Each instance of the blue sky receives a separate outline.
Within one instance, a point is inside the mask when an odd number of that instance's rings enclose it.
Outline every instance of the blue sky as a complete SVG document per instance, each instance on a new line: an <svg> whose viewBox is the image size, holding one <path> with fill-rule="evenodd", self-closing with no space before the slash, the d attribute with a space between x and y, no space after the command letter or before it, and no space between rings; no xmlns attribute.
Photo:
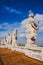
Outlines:
<svg viewBox="0 0 43 65"><path fill-rule="evenodd" d="M40 28L38 32L37 40L36 41L39 45L43 45L43 0L0 0L0 39L4 38L8 33L12 33L12 32L16 27L18 30L18 36L20 32L20 34L23 33L24 33L24 34L24 35L23 34L21 35L20 36L22 36L23 35L25 38L25 35L25 31L23 27L22 22L26 21L27 17L28 19L29 11L31 11L35 14L35 18L34 16L36 22L39 21L40 21L40 23L39 28ZM21 41L20 37L19 38L20 41L19 42L23 41L21 42L25 43L23 42L27 42L23 40L24 38L23 38Z"/></svg>

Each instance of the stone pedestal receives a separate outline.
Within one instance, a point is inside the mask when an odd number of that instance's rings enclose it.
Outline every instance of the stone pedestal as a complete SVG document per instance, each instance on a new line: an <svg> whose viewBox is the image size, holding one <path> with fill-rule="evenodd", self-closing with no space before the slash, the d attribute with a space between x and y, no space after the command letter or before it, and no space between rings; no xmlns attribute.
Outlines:
<svg viewBox="0 0 43 65"><path fill-rule="evenodd" d="M43 47L37 47L33 46L35 47L30 47L30 49L26 50L25 51L25 55L27 55L27 56L38 60L43 61Z"/></svg>

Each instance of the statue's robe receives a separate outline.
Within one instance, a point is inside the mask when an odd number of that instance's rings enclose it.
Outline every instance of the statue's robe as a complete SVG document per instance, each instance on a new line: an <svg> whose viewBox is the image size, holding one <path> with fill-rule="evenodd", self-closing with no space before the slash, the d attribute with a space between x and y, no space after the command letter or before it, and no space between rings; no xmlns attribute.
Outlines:
<svg viewBox="0 0 43 65"><path fill-rule="evenodd" d="M37 31L37 25L34 21L34 18L30 17L29 17L27 21L25 26L26 30L27 43L34 43L36 39L37 33L36 29Z"/></svg>
<svg viewBox="0 0 43 65"><path fill-rule="evenodd" d="M4 39L1 41L1 45L6 45L7 44L6 39Z"/></svg>
<svg viewBox="0 0 43 65"><path fill-rule="evenodd" d="M10 35L8 35L6 39L7 40L7 44L11 45L12 41L11 43L12 39L12 36Z"/></svg>
<svg viewBox="0 0 43 65"><path fill-rule="evenodd" d="M16 47L17 45L17 31L15 29L12 34L12 45Z"/></svg>

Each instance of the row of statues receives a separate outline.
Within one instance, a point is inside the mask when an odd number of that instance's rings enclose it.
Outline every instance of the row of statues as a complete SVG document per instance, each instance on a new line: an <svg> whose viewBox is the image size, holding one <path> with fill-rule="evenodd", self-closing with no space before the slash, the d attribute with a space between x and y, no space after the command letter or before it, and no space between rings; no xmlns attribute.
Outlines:
<svg viewBox="0 0 43 65"><path fill-rule="evenodd" d="M15 29L12 34L7 34L9 35L6 37L4 37L6 38L1 41L1 45L8 45L17 46L16 42L17 40L17 30Z"/></svg>
<svg viewBox="0 0 43 65"><path fill-rule="evenodd" d="M30 12L29 17L25 25L26 35L27 39L27 43L26 43L25 47L28 47L35 43L35 42L37 35L38 26L34 21L34 15L35 14L31 13ZM17 43L17 30L14 30L12 34L10 35L9 33L7 37L4 37L6 38L2 40L1 43L3 45L8 45L6 44L10 45L10 44L14 46L18 46L17 45L16 41Z"/></svg>
<svg viewBox="0 0 43 65"><path fill-rule="evenodd" d="M43 61L43 47L41 47L36 44L35 45L35 41L37 37L38 24L36 24L34 18L34 14L32 13L30 13L29 16L28 20L27 18L25 24L25 29L26 33L27 43L26 42L25 46L21 46L17 45L17 37L18 39L17 35L18 37L17 33L17 29L14 30L12 34L7 34L9 35L6 37L4 37L6 38L1 41L1 46L5 47L3 48L8 48L9 49L18 51L23 53L27 56L38 60ZM21 43L22 43L22 42L21 41Z"/></svg>

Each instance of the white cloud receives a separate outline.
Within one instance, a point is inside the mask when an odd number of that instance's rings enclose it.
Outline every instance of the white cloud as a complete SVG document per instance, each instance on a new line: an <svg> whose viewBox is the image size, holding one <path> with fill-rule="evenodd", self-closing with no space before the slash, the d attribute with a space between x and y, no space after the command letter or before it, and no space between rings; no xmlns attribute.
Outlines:
<svg viewBox="0 0 43 65"><path fill-rule="evenodd" d="M19 37L25 37L27 35L25 33L21 33L20 35L19 33Z"/></svg>
<svg viewBox="0 0 43 65"><path fill-rule="evenodd" d="M24 13L15 9L13 9L7 6L3 7L9 12L11 13L22 14Z"/></svg>
<svg viewBox="0 0 43 65"><path fill-rule="evenodd" d="M37 23L39 20L39 32L43 32L43 14L36 14L34 18Z"/></svg>
<svg viewBox="0 0 43 65"><path fill-rule="evenodd" d="M22 12L20 12L15 9L11 9L10 12L12 13L13 12L17 14L22 14Z"/></svg>
<svg viewBox="0 0 43 65"><path fill-rule="evenodd" d="M36 39L36 44L41 45L39 46L43 46L43 36L38 36L37 41Z"/></svg>
<svg viewBox="0 0 43 65"><path fill-rule="evenodd" d="M8 32L7 30L6 32L4 31L2 32L0 32L0 38L3 37L7 36Z"/></svg>
<svg viewBox="0 0 43 65"><path fill-rule="evenodd" d="M9 34L7 33L12 33L16 27L18 31L18 36L21 37L25 37L26 36L25 33L25 28L20 24L22 23L15 22L12 24L6 22L2 24L0 24L0 30L2 29L4 30L0 31L0 39L1 38L3 38Z"/></svg>
<svg viewBox="0 0 43 65"><path fill-rule="evenodd" d="M15 22L12 24L5 22L7 23L0 24L0 38L5 38L3 37L7 36L8 33L12 33L14 29L19 27L20 23L16 22ZM2 29L2 30L1 31L1 29Z"/></svg>
<svg viewBox="0 0 43 65"><path fill-rule="evenodd" d="M24 19L21 23L22 27L25 27L25 25L27 22L28 18Z"/></svg>
<svg viewBox="0 0 43 65"><path fill-rule="evenodd" d="M21 26L20 27L16 29L18 29L18 33L17 31L18 35L16 36L21 37L26 37L25 33L25 29Z"/></svg>
<svg viewBox="0 0 43 65"><path fill-rule="evenodd" d="M43 14L36 14L34 18L38 20L39 21L43 21Z"/></svg>
<svg viewBox="0 0 43 65"><path fill-rule="evenodd" d="M2 24L0 24L0 29L7 29L5 30L10 31L15 30L13 29L18 27L20 23L16 22L15 22L11 24L6 22Z"/></svg>

